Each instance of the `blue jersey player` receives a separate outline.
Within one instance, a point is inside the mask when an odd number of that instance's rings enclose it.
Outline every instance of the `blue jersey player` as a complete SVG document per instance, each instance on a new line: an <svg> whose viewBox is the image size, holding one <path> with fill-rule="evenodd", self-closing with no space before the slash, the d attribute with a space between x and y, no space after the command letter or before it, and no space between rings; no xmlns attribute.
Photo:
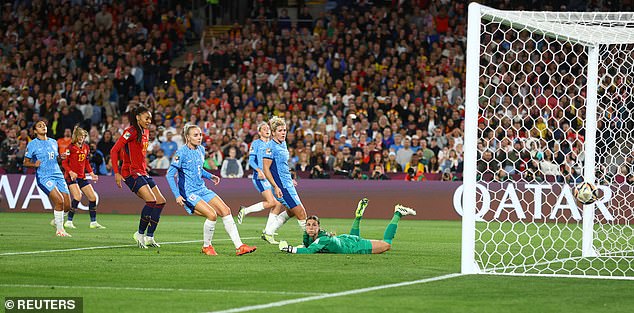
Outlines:
<svg viewBox="0 0 634 313"><path fill-rule="evenodd" d="M33 126L36 138L28 143L24 159L24 166L29 167L36 168L36 180L39 187L49 198L52 201L54 210L54 223L56 227L56 235L62 237L72 237L64 230L64 213L69 211L71 202L70 197L69 190L65 181L64 176L58 163L58 159L59 155L57 142L53 139L47 137L47 124L43 121L38 121Z"/></svg>
<svg viewBox="0 0 634 313"><path fill-rule="evenodd" d="M258 126L258 131L259 139L254 140L251 144L249 156L249 164L253 171L252 180L255 188L262 196L265 200L247 207L241 206L237 218L238 224L242 224L243 219L248 214L261 211L265 209L271 209L265 228L262 233L262 238L273 245L278 243L274 238L272 228L277 223L276 219L282 219L284 223L289 218L288 214L281 204L274 197L271 184L267 181L264 173L262 169L263 163L263 157L270 139L271 134L269 125L265 122L261 122Z"/></svg>
<svg viewBox="0 0 634 313"><path fill-rule="evenodd" d="M220 181L220 177L214 175L203 169L205 150L201 144L202 140L202 131L197 125L185 125L183 135L186 144L177 150L169 169L166 177L178 205L184 206L188 213L206 217L203 229L203 244L202 253L209 255L218 255L211 243L215 228L217 215L221 216L225 228L236 248L236 255L240 255L253 252L257 248L243 244L240 237L230 209L226 204L217 194L206 187L203 178L211 179L217 185ZM178 183L174 177L178 176Z"/></svg>
<svg viewBox="0 0 634 313"><path fill-rule="evenodd" d="M306 211L299 197L295 188L296 182L292 177L288 163L289 157L289 152L285 141L287 129L284 119L277 117L273 117L269 122L272 133L272 138L265 149L263 161L263 170L269 182L273 187L275 197L286 209L290 210L290 214L296 216L300 227L305 231L306 220L307 216ZM284 221L280 220L270 229L270 236L282 225Z"/></svg>

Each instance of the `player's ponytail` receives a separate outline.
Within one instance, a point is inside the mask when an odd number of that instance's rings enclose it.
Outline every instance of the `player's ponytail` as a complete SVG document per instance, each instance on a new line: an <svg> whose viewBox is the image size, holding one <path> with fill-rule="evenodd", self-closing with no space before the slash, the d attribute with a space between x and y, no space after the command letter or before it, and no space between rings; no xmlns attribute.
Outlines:
<svg viewBox="0 0 634 313"><path fill-rule="evenodd" d="M88 132L82 128L78 126L75 126L73 130L72 135L71 144L75 144L79 142L81 136L82 137L86 137L88 134Z"/></svg>
<svg viewBox="0 0 634 313"><path fill-rule="evenodd" d="M137 116L146 112L150 112L148 108L143 106L140 106L131 110L129 113L129 118L130 124L134 127L137 132L137 137L136 139L138 143L142 142L143 130L140 125L139 125Z"/></svg>

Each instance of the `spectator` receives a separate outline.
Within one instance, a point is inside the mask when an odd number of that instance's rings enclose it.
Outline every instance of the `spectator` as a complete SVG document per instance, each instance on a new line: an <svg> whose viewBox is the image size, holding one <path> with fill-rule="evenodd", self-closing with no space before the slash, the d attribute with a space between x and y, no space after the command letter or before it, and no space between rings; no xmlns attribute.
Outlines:
<svg viewBox="0 0 634 313"><path fill-rule="evenodd" d="M240 160L236 159L237 152L235 147L230 147L228 152L228 156L223 160L221 170L221 176L224 178L241 178L244 174L243 168Z"/></svg>
<svg viewBox="0 0 634 313"><path fill-rule="evenodd" d="M156 155L156 157L153 161L149 163L149 167L152 169L165 170L169 168L170 164L170 160L167 158L163 149L159 149Z"/></svg>
<svg viewBox="0 0 634 313"><path fill-rule="evenodd" d="M67 128L65 129L64 130L64 135L63 137L58 139L57 141L59 154L61 155L65 155L70 145L72 140L71 135L71 129Z"/></svg>
<svg viewBox="0 0 634 313"><path fill-rule="evenodd" d="M166 137L165 141L160 144L160 148L159 152L161 150L163 151L165 156L168 160L168 161L172 159L173 156L178 148L178 147L177 143L172 140L173 136L173 134L170 130L166 132Z"/></svg>
<svg viewBox="0 0 634 313"><path fill-rule="evenodd" d="M407 135L403 141L403 148L399 149L396 153L396 160L399 165L401 165L402 168L406 169L406 165L410 160L414 152L411 148L411 137Z"/></svg>

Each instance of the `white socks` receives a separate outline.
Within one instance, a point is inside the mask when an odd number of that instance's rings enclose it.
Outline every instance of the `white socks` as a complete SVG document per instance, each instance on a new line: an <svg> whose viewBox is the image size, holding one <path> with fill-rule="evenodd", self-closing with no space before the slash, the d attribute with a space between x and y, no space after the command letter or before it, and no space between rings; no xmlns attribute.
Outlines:
<svg viewBox="0 0 634 313"><path fill-rule="evenodd" d="M283 212L278 215L277 216L278 219L280 223L279 224L278 228L280 227L290 219L290 216L289 216L287 211L285 209ZM276 228L275 230L277 230Z"/></svg>
<svg viewBox="0 0 634 313"><path fill-rule="evenodd" d="M273 213L269 213L269 217L268 217L266 225L264 231L264 233L268 235L272 235L274 234L275 230L277 230L278 215L277 215Z"/></svg>
<svg viewBox="0 0 634 313"><path fill-rule="evenodd" d="M212 221L208 219L206 219L204 223L203 232L203 247L207 247L211 245L211 243L215 229L216 221Z"/></svg>
<svg viewBox="0 0 634 313"><path fill-rule="evenodd" d="M245 215L256 212L259 212L265 209L264 208L263 202L259 202L243 209L243 211Z"/></svg>
<svg viewBox="0 0 634 313"><path fill-rule="evenodd" d="M64 211L56 211L55 209L54 214L54 218L57 231L61 231L64 230L64 225L63 227L64 221Z"/></svg>
<svg viewBox="0 0 634 313"><path fill-rule="evenodd" d="M299 220L298 218L298 223L300 227L302 230L303 231L307 230L306 229L306 220Z"/></svg>
<svg viewBox="0 0 634 313"><path fill-rule="evenodd" d="M278 215L272 214L274 213L269 213L269 217L264 231L266 233L264 234L272 235L283 225L290 219L290 217L285 209L283 212ZM304 220L304 224L305 226L305 222Z"/></svg>
<svg viewBox="0 0 634 313"><path fill-rule="evenodd" d="M231 214L227 214L229 215L222 217L222 220L226 231L235 245L236 249L243 245L234 220Z"/></svg>

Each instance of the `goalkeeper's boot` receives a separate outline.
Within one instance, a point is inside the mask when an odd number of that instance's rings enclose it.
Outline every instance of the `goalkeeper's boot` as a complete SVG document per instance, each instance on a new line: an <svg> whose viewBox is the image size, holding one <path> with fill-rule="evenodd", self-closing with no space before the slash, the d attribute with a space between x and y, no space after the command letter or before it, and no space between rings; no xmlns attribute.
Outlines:
<svg viewBox="0 0 634 313"><path fill-rule="evenodd" d="M98 222L94 221L96 222L91 222L89 227L92 229L104 229L107 227L100 225Z"/></svg>
<svg viewBox="0 0 634 313"><path fill-rule="evenodd" d="M242 224L243 220L246 215L244 211L245 207L241 205L237 215L237 222L238 224Z"/></svg>
<svg viewBox="0 0 634 313"><path fill-rule="evenodd" d="M139 248L146 249L147 249L147 246L145 244L144 235L139 233L140 232L135 232L133 236L133 238L136 242Z"/></svg>
<svg viewBox="0 0 634 313"><path fill-rule="evenodd" d="M368 199L366 198L362 198L358 203L357 209L356 209L355 213L355 217L357 218L361 218L363 215L366 208L368 204Z"/></svg>
<svg viewBox="0 0 634 313"><path fill-rule="evenodd" d="M58 230L56 233L56 236L61 237L73 237L63 229L62 230Z"/></svg>
<svg viewBox="0 0 634 313"><path fill-rule="evenodd" d="M76 226L74 226L73 221L67 221L64 223L64 227L67 228L76 229Z"/></svg>
<svg viewBox="0 0 634 313"><path fill-rule="evenodd" d="M279 243L274 237L275 234L270 234L272 235L267 234L264 232L262 232L261 238L266 241L270 244L279 244Z"/></svg>
<svg viewBox="0 0 634 313"><path fill-rule="evenodd" d="M205 254L209 256L214 256L218 255L215 250L213 246L209 245L211 246L205 247L203 247L201 253Z"/></svg>
<svg viewBox="0 0 634 313"><path fill-rule="evenodd" d="M160 247L160 245L155 241L153 235L152 237L148 236L145 236L144 239L146 247Z"/></svg>
<svg viewBox="0 0 634 313"><path fill-rule="evenodd" d="M395 212L399 212L402 216L411 215L415 216L416 215L416 211L408 207L403 206L403 205L398 204L394 206Z"/></svg>
<svg viewBox="0 0 634 313"><path fill-rule="evenodd" d="M257 248L256 246L249 246L245 244L243 244L243 245L236 249L236 255L238 256L254 252Z"/></svg>

